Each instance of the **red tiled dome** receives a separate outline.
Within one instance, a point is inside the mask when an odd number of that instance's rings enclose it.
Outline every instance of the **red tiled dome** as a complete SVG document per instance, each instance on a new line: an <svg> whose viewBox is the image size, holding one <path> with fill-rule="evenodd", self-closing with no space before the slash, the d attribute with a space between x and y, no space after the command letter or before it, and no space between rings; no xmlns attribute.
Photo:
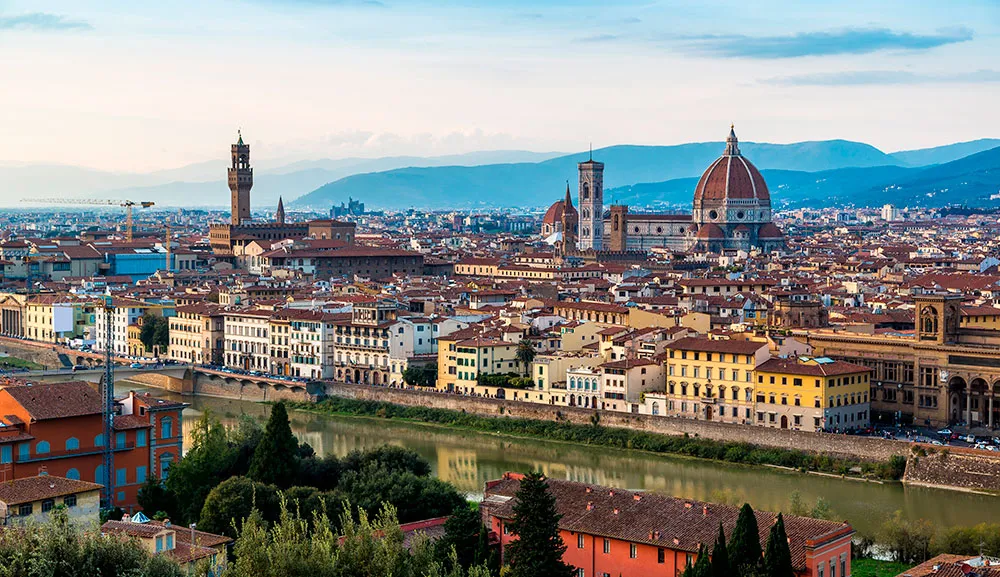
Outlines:
<svg viewBox="0 0 1000 577"><path fill-rule="evenodd" d="M736 199L756 199L770 204L769 192L763 178L758 169L740 153L736 136L732 127L724 154L710 165L701 177L696 187L693 204L698 207L704 203L708 205L722 205L727 198Z"/></svg>
<svg viewBox="0 0 1000 577"><path fill-rule="evenodd" d="M758 238L779 239L784 237L783 233L777 226L772 223L767 223L760 227L758 234Z"/></svg>
<svg viewBox="0 0 1000 577"><path fill-rule="evenodd" d="M721 227L713 223L707 223L700 227L697 234L697 238L702 239L725 239L725 234Z"/></svg>

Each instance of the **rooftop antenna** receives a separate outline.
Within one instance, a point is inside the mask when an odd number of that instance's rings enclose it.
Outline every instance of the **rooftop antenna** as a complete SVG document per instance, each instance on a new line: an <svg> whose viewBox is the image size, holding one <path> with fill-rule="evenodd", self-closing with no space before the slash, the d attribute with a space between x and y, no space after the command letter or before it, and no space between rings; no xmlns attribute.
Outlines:
<svg viewBox="0 0 1000 577"><path fill-rule="evenodd" d="M593 159L593 149L592 142L590 143L590 147L589 160L592 161Z"/></svg>

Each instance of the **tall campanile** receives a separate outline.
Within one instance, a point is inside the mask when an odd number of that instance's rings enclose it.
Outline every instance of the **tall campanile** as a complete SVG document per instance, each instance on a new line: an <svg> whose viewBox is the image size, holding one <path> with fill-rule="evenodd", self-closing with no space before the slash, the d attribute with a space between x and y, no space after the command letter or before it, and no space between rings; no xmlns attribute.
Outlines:
<svg viewBox="0 0 1000 577"><path fill-rule="evenodd" d="M578 164L579 180L579 223L578 246L580 250L603 250L603 179L604 163L593 161L592 154L589 160Z"/></svg>
<svg viewBox="0 0 1000 577"><path fill-rule="evenodd" d="M253 170L250 165L250 147L244 143L240 132L238 132L238 142L231 146L232 165L228 170L228 184L231 191L231 221L233 225L247 224L251 223L250 200L250 191L253 185Z"/></svg>

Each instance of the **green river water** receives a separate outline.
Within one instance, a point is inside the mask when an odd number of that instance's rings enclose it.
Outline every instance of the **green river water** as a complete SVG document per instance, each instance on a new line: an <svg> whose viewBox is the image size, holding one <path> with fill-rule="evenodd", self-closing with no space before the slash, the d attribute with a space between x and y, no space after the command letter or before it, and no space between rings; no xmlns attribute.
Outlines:
<svg viewBox="0 0 1000 577"><path fill-rule="evenodd" d="M713 501L748 502L754 507L769 510L788 510L792 492L798 491L803 501L812 505L820 496L829 502L837 519L847 520L859 531L870 534L883 519L899 509L907 519L929 519L938 528L1000 520L1000 497L917 487L905 487L898 483L879 484L695 459L648 454L643 452L506 437L396 421L290 412L292 430L320 454L346 455L351 450L391 444L413 449L430 462L434 474L473 498L481 495L485 481L498 478L506 471L541 470L550 477L631 489L654 491L684 498ZM184 413L184 435L207 408L229 424L244 412L265 420L269 407L247 401L185 397L191 405Z"/></svg>

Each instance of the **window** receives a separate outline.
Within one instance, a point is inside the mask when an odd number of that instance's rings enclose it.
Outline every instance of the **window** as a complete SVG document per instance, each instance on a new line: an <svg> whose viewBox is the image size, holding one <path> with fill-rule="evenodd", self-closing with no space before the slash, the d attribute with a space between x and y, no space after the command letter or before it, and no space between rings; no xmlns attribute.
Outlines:
<svg viewBox="0 0 1000 577"><path fill-rule="evenodd" d="M23 517L32 515L33 511L33 505L30 503L24 504L19 505L17 515Z"/></svg>
<svg viewBox="0 0 1000 577"><path fill-rule="evenodd" d="M136 483L144 483L147 479L147 466L138 466L136 469Z"/></svg>
<svg viewBox="0 0 1000 577"><path fill-rule="evenodd" d="M63 505L68 508L76 507L77 503L77 495L68 495L63 498Z"/></svg>
<svg viewBox="0 0 1000 577"><path fill-rule="evenodd" d="M26 443L22 443L18 445L18 460L28 460L30 457L30 444Z"/></svg>
<svg viewBox="0 0 1000 577"><path fill-rule="evenodd" d="M116 481L115 481L118 486L127 485L127 469L122 468L116 470Z"/></svg>
<svg viewBox="0 0 1000 577"><path fill-rule="evenodd" d="M0 464L7 464L12 463L13 459L13 450L11 445L3 445L0 449Z"/></svg>
<svg viewBox="0 0 1000 577"><path fill-rule="evenodd" d="M156 553L159 553L163 551L163 536L157 536L155 542L155 547Z"/></svg>
<svg viewBox="0 0 1000 577"><path fill-rule="evenodd" d="M68 470L66 474L66 478L74 480L80 480L80 474L78 470L74 468L72 468Z"/></svg>
<svg viewBox="0 0 1000 577"><path fill-rule="evenodd" d="M46 513L50 511L54 508L54 499L47 499L42 501L41 507L42 513Z"/></svg>
<svg viewBox="0 0 1000 577"><path fill-rule="evenodd" d="M581 568L578 568L577 575L577 577L586 577L585 569Z"/></svg>
<svg viewBox="0 0 1000 577"><path fill-rule="evenodd" d="M578 540L577 545L579 549L583 549L585 546L585 538L583 534L578 534Z"/></svg>
<svg viewBox="0 0 1000 577"><path fill-rule="evenodd" d="M166 535L166 549L169 550L173 550L174 548L174 536L173 534L170 534Z"/></svg>
<svg viewBox="0 0 1000 577"><path fill-rule="evenodd" d="M65 442L65 451L79 450L79 440L74 437L69 437Z"/></svg>
<svg viewBox="0 0 1000 577"><path fill-rule="evenodd" d="M147 444L147 431L144 429L140 429L136 431L136 447L145 447Z"/></svg>
<svg viewBox="0 0 1000 577"><path fill-rule="evenodd" d="M173 426L172 428L173 421L171 417L162 417L160 424L160 439L167 439L173 437Z"/></svg>
<svg viewBox="0 0 1000 577"><path fill-rule="evenodd" d="M606 554L610 554L610 549L611 543L610 539L604 539L603 542L603 553Z"/></svg>
<svg viewBox="0 0 1000 577"><path fill-rule="evenodd" d="M126 442L126 432L117 432L115 436L115 447L120 449L125 448Z"/></svg>
<svg viewBox="0 0 1000 577"><path fill-rule="evenodd" d="M94 439L94 446L97 447L103 447L104 445L104 435L102 434L98 434Z"/></svg>
<svg viewBox="0 0 1000 577"><path fill-rule="evenodd" d="M637 546L634 544L630 544L630 558L634 559L637 558Z"/></svg>
<svg viewBox="0 0 1000 577"><path fill-rule="evenodd" d="M661 564L665 563L665 552L663 548L658 548L657 553L657 561L660 565Z"/></svg>

